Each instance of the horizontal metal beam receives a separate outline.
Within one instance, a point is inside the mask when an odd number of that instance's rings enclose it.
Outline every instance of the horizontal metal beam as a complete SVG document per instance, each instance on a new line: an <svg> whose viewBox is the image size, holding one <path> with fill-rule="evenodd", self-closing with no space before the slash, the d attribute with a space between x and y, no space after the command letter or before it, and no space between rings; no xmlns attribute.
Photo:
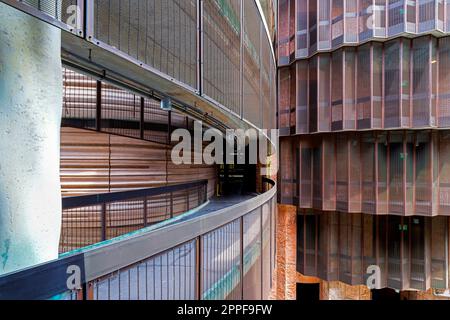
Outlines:
<svg viewBox="0 0 450 320"><path fill-rule="evenodd" d="M84 26L79 26L82 28L76 28L67 24L36 8L30 5L18 0L0 0L0 1L21 11L29 15L37 18L60 29L71 33L80 37L84 37ZM84 1L80 1L77 5L79 8L77 13L82 16L77 18L83 22L84 6Z"/></svg>
<svg viewBox="0 0 450 320"><path fill-rule="evenodd" d="M152 188L118 192L72 197L62 198L62 205L64 210L69 209L98 205L105 203L108 203L141 198L165 194L178 191L191 189L192 188L208 184L208 180L200 180L200 181Z"/></svg>
<svg viewBox="0 0 450 320"><path fill-rule="evenodd" d="M57 260L4 276L0 276L0 300L43 300L52 298L67 291L67 280L69 276L67 272L70 266L78 266L80 269L81 282L85 283L84 272L84 254L78 254L66 258Z"/></svg>

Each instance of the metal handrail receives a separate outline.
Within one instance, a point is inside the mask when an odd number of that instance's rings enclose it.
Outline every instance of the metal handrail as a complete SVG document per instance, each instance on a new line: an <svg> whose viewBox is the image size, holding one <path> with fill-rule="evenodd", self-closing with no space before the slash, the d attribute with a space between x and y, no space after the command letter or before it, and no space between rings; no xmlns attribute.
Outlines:
<svg viewBox="0 0 450 320"><path fill-rule="evenodd" d="M246 215L259 208L275 200L277 190L275 182L271 181L272 189L256 197L210 213L204 216L198 216L151 231L145 231L120 239L89 248L78 253L65 256L57 260L5 275L0 276L0 300L27 299L51 299L67 290L68 267L77 266L81 271L81 281L84 286L83 293L86 289L86 284L105 275L153 256L186 242L191 241Z"/></svg>
<svg viewBox="0 0 450 320"><path fill-rule="evenodd" d="M199 181L187 183L177 184L151 188L128 191L99 194L82 196L68 197L62 199L62 206L63 210L71 209L90 206L99 205L106 203L122 201L159 195L188 189L201 186L205 186L208 184L208 180L199 180Z"/></svg>

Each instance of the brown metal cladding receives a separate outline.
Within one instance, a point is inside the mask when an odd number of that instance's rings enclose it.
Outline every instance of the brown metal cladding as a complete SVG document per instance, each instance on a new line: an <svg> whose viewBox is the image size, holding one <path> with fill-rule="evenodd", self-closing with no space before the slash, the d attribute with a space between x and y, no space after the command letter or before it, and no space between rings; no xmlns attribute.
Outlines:
<svg viewBox="0 0 450 320"><path fill-rule="evenodd" d="M445 131L433 131L429 130L413 131L402 130L387 132L356 132L302 136L288 139L282 138L280 145L281 161L282 165L280 187L282 194L282 203L299 205L299 208L372 214L389 214L401 216L450 216L450 168L449 164L450 150L448 146L450 142L450 135Z"/></svg>
<svg viewBox="0 0 450 320"><path fill-rule="evenodd" d="M449 222L448 217L417 217L377 216L353 213L313 211L301 210L297 220L298 235L297 242L297 270L307 276L316 276L327 281L339 281L352 285L366 284L369 274L366 269L373 264L379 266L381 271L381 286L394 288L400 290L408 290L412 289L426 291L431 288L438 289L448 288L448 275L446 271L448 267L448 246Z"/></svg>
<svg viewBox="0 0 450 320"><path fill-rule="evenodd" d="M355 47L340 48L330 53L320 53L308 59L295 62L289 67L279 68L279 127L281 136L288 136L292 134L300 134L377 129L401 129L446 128L450 123L450 57L450 37L437 38L427 35L415 39L399 38L382 43L372 42Z"/></svg>

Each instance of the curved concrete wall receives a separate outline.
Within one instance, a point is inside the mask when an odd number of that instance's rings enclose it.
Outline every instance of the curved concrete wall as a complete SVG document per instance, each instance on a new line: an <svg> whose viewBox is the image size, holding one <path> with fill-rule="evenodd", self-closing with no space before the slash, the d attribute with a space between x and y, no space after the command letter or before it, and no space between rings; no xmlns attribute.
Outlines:
<svg viewBox="0 0 450 320"><path fill-rule="evenodd" d="M57 258L61 218L61 205L59 175L59 130L61 119L62 87L62 72L60 59L61 37L60 30L0 3L0 91L0 151L2 155L0 159L0 274L34 265Z"/></svg>

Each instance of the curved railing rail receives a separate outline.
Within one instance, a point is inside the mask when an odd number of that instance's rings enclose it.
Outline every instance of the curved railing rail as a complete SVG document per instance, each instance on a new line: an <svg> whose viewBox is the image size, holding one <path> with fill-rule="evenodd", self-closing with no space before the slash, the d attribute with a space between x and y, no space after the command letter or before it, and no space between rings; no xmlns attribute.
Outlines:
<svg viewBox="0 0 450 320"><path fill-rule="evenodd" d="M82 251L42 265L0 277L0 299L83 299L106 300L133 299L234 299L256 299L267 298L271 289L275 258L276 194L276 187L273 181L272 188L263 194L237 204L202 215L196 215L191 218L151 231L143 230ZM82 285L78 288L70 287L78 284Z"/></svg>
<svg viewBox="0 0 450 320"><path fill-rule="evenodd" d="M75 127L90 130L149 141L166 145L170 144L170 133L177 128L191 129L193 120L178 112L161 109L159 100L137 95L129 91L71 69L63 68L63 107L62 126Z"/></svg>
<svg viewBox="0 0 450 320"><path fill-rule="evenodd" d="M207 200L207 180L138 190L91 195L63 198L62 203L63 210L62 227L60 242L60 252L66 252L84 247L123 235L149 226L175 217L204 204Z"/></svg>

